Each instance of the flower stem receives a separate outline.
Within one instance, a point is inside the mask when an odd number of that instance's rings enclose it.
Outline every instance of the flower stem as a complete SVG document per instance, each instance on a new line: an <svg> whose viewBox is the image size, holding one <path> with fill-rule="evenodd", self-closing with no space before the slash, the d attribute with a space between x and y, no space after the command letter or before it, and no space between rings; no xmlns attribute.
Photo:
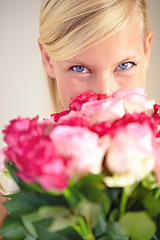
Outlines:
<svg viewBox="0 0 160 240"><path fill-rule="evenodd" d="M86 219L89 231L89 234L87 238L85 239L88 240L95 240L95 237L93 236L91 224L90 217L89 217Z"/></svg>
<svg viewBox="0 0 160 240"><path fill-rule="evenodd" d="M120 205L120 210L119 217L122 217L124 214L126 210L126 207L128 199L128 195L125 189L126 188L123 188L122 193Z"/></svg>
<svg viewBox="0 0 160 240"><path fill-rule="evenodd" d="M88 240L95 240L94 236L93 235L91 226L90 217L87 217L86 215L85 219L85 221L83 217L81 217L79 218L79 222L81 230L81 234L83 237L83 239Z"/></svg>

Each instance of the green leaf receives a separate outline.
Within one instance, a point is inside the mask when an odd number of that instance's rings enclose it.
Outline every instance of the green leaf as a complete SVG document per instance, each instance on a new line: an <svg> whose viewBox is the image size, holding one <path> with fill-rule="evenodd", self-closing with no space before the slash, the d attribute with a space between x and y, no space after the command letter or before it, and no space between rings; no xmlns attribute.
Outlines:
<svg viewBox="0 0 160 240"><path fill-rule="evenodd" d="M120 226L118 222L107 222L105 232L102 237L98 238L98 240L129 240L129 238L125 236L122 236Z"/></svg>
<svg viewBox="0 0 160 240"><path fill-rule="evenodd" d="M66 188L63 193L64 196L68 204L71 208L75 207L83 198L84 200L84 197L80 191L76 188L74 187L76 186L74 186L70 188Z"/></svg>
<svg viewBox="0 0 160 240"><path fill-rule="evenodd" d="M77 182L76 186L79 188L82 188L80 187L87 185L85 184L89 185L92 185L97 187L98 188L102 188L102 185L103 175L97 174L99 175L95 174L88 174L88 175L82 178Z"/></svg>
<svg viewBox="0 0 160 240"><path fill-rule="evenodd" d="M66 228L70 226L72 226L78 222L78 217L74 215L71 215L71 212L69 208L66 208L62 206L54 206L56 207L48 206L42 206L39 210L38 212L40 216L44 218L53 219L51 224L49 228L48 229L52 232L58 231Z"/></svg>
<svg viewBox="0 0 160 240"><path fill-rule="evenodd" d="M59 217L63 216L67 216L71 214L71 213L70 209L62 206L44 206L40 207L38 211L40 216L44 218Z"/></svg>
<svg viewBox="0 0 160 240"><path fill-rule="evenodd" d="M66 218L62 217L61 217L54 219L54 220L50 226L49 229L50 232L54 232L63 230L69 227L74 227L77 231L76 227L79 225L77 225L78 221L78 217L77 217L73 215L70 216Z"/></svg>
<svg viewBox="0 0 160 240"><path fill-rule="evenodd" d="M81 236L78 234L76 230L70 227L70 228L65 229L56 233L54 233L60 237L64 237L61 239L68 240L83 240ZM60 240L60 238L57 238L57 240ZM54 237L52 238L55 240L56 240Z"/></svg>
<svg viewBox="0 0 160 240"><path fill-rule="evenodd" d="M104 236L98 239L99 240L128 240L128 238L124 237L125 236L113 237L108 236Z"/></svg>
<svg viewBox="0 0 160 240"><path fill-rule="evenodd" d="M42 220L42 217L36 212L34 212L29 214L23 215L22 214L21 219L25 228L27 229L28 233L30 233L32 236L37 237L37 234L33 224L34 222Z"/></svg>
<svg viewBox="0 0 160 240"><path fill-rule="evenodd" d="M100 175L96 175L90 174L83 178L77 183L76 188L80 190L85 197L86 198L91 201L94 202L99 202L100 198L101 200L101 195L103 196L104 194L103 189L104 187L102 183L102 176Z"/></svg>
<svg viewBox="0 0 160 240"><path fill-rule="evenodd" d="M111 207L111 202L108 196L104 193L105 194L101 194L101 196L99 198L98 204L100 205L104 214L106 215L109 211Z"/></svg>
<svg viewBox="0 0 160 240"><path fill-rule="evenodd" d="M41 205L46 204L48 203L46 199L41 197L41 195L35 192L21 192L17 194L13 197L13 198L4 204L5 206L12 215L17 216L30 212L37 208Z"/></svg>
<svg viewBox="0 0 160 240"><path fill-rule="evenodd" d="M25 238L24 240L36 240L38 239L28 234Z"/></svg>
<svg viewBox="0 0 160 240"><path fill-rule="evenodd" d="M108 197L112 203L113 202L116 201L116 200L119 196L121 194L122 190L121 188L109 188L109 187L105 189L105 192Z"/></svg>
<svg viewBox="0 0 160 240"><path fill-rule="evenodd" d="M107 221L106 233L105 235L109 237L111 237L107 239L114 240L128 240L128 237L122 235L120 225L118 222L113 222L109 221L108 223Z"/></svg>
<svg viewBox="0 0 160 240"><path fill-rule="evenodd" d="M156 199L153 195L152 192L150 193L142 199L142 203L146 209L148 214L153 217L154 216L158 215L159 213L160 215L160 199Z"/></svg>
<svg viewBox="0 0 160 240"><path fill-rule="evenodd" d="M142 182L142 186L150 190L157 188L158 188L158 182L157 184L155 173L153 173L153 172L149 174L146 178L141 181Z"/></svg>
<svg viewBox="0 0 160 240"><path fill-rule="evenodd" d="M118 220L119 214L119 209L117 208L115 208L110 212L109 217L109 221L114 221Z"/></svg>
<svg viewBox="0 0 160 240"><path fill-rule="evenodd" d="M80 235L79 235L75 229L68 227L70 228L65 229L60 231L54 232L53 233L48 231L48 229L52 221L53 220L48 219L46 220L44 220L37 223L35 223L36 230L39 238L41 240L83 240Z"/></svg>
<svg viewBox="0 0 160 240"><path fill-rule="evenodd" d="M146 212L128 212L120 219L120 223L122 231L123 234L129 237L133 240L150 240L154 235L156 231L156 227L154 223L151 219L147 214Z"/></svg>
<svg viewBox="0 0 160 240"><path fill-rule="evenodd" d="M134 211L139 211L141 208L141 201L143 198L143 197L147 195L150 191L149 189L145 188L140 184L139 184L133 193L131 197L130 195L130 197L127 204L127 208L126 208L128 211L132 209Z"/></svg>
<svg viewBox="0 0 160 240"><path fill-rule="evenodd" d="M58 205L67 206L67 203L63 197L64 196L55 196L47 194L42 194L38 192L28 191L21 191L21 192L17 194L10 200L4 204L5 206L12 215L17 216L28 213L34 211L43 205Z"/></svg>
<svg viewBox="0 0 160 240"><path fill-rule="evenodd" d="M105 214L104 215L103 211L100 204L94 203L90 201L86 200L81 201L73 210L75 215L76 214L78 216L82 216L86 221L88 226L90 229L95 227L96 226L98 222L99 216L103 213L104 216Z"/></svg>
<svg viewBox="0 0 160 240"><path fill-rule="evenodd" d="M38 192L44 194L46 194L46 191L37 183L26 183L22 182L21 189L23 190L30 191L34 190L32 191Z"/></svg>
<svg viewBox="0 0 160 240"><path fill-rule="evenodd" d="M4 222L2 228L0 230L0 235L1 235L5 238L11 240L15 240L24 239L27 233L26 232L26 231L22 225L19 219L17 218L13 218L9 216L4 220Z"/></svg>
<svg viewBox="0 0 160 240"><path fill-rule="evenodd" d="M101 212L98 217L97 220L97 224L93 231L94 231L95 236L97 237L101 236L106 232L107 224L105 217L106 216L102 213L104 212Z"/></svg>

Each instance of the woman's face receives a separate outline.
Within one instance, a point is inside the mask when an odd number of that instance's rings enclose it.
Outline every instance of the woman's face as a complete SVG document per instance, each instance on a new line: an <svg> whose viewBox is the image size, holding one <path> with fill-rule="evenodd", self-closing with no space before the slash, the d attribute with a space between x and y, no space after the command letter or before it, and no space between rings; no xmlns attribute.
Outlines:
<svg viewBox="0 0 160 240"><path fill-rule="evenodd" d="M149 33L146 41L146 47L144 48L143 36L136 24L130 23L114 35L103 41L93 46L72 58L62 61L58 61L50 60L50 64L52 68L51 77L56 78L60 99L65 109L67 110L70 98L76 97L77 94L87 91L94 91L97 93L106 93L110 95L116 90L122 88L127 88L134 89L140 87L145 88L145 76L149 61L150 55L150 48L152 37L152 32Z"/></svg>

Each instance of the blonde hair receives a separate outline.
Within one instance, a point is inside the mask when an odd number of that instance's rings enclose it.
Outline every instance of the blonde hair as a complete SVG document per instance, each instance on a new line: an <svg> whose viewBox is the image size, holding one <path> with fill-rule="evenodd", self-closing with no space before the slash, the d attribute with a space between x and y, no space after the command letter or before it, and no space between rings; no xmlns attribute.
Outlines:
<svg viewBox="0 0 160 240"><path fill-rule="evenodd" d="M143 32L144 42L149 29L147 8L145 0L44 0L41 8L39 21L40 23L39 29L40 35L40 42L45 48L48 54L52 59L60 61L73 57L93 45L113 35L129 22L132 19L138 20L139 29ZM51 95L55 102L55 106L59 105L59 99L58 99L56 83L55 79L49 79L49 86L51 90ZM59 106L56 110L58 110Z"/></svg>

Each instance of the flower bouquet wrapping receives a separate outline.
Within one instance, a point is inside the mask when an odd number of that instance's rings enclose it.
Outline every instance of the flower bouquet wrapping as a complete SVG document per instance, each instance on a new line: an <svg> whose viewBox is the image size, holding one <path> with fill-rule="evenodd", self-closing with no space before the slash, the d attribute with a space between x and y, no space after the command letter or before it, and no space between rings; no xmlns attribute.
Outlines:
<svg viewBox="0 0 160 240"><path fill-rule="evenodd" d="M0 161L0 188L3 195L9 199L5 204L9 213L3 223L0 233L4 239L43 240L83 240L143 240L160 239L160 133L160 106L153 100L147 101L145 89L139 89L133 90L123 89L115 92L110 97L92 92L88 92L78 95L75 99L71 99L69 110L52 115L49 119L38 120L38 116L32 119L20 117L11 121L4 129L4 139L7 145L1 150Z"/></svg>

